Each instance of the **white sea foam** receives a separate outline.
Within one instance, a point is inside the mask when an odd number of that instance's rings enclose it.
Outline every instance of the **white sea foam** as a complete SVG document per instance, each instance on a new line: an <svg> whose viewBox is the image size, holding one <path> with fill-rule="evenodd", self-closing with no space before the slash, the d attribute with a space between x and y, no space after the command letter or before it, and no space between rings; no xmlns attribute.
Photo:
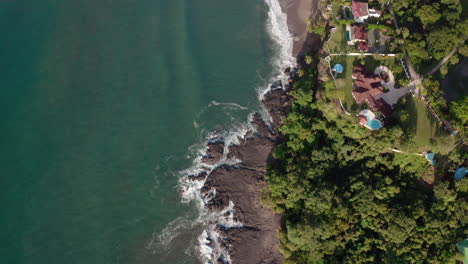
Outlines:
<svg viewBox="0 0 468 264"><path fill-rule="evenodd" d="M236 103L230 102L218 102L213 100L209 105L210 106L226 106L240 109L244 110L248 110L248 108L240 105Z"/></svg>
<svg viewBox="0 0 468 264"><path fill-rule="evenodd" d="M265 0L265 1L269 8L268 14L267 27L269 34L276 46L276 53L272 60L273 70L279 74L274 80L282 79L284 84L288 77L283 72L284 69L288 67L294 67L296 64L296 59L292 56L293 46L293 39L289 31L287 23L287 15L282 11L279 0ZM261 100L270 88L267 86L259 89L259 99Z"/></svg>
<svg viewBox="0 0 468 264"><path fill-rule="evenodd" d="M222 259L226 263L231 263L230 256L227 249L222 247L221 244L222 240L224 239L221 234L218 230L220 227L225 229L238 228L242 228L244 225L240 222L234 218L234 203L231 201L229 201L229 205L220 212L213 212L208 215L207 216L210 222L203 231L198 238L199 246L199 250L201 254L202 259L208 263L213 262L218 259Z"/></svg>
<svg viewBox="0 0 468 264"><path fill-rule="evenodd" d="M254 131L250 121L254 115L250 114L247 123L237 124L228 130L207 133L198 143L189 148L189 157L194 159L191 167L180 172L181 177L179 186L181 191L182 203L194 202L199 210L198 218L191 225L202 224L204 229L198 237L198 244L197 248L204 263L214 263L217 259L221 259L226 263L231 263L227 248L222 247L223 236L218 230L222 228L242 228L243 224L234 218L235 206L231 200L228 206L220 211L210 211L204 205L218 195L215 188L202 195L201 190L207 178L194 180L190 179L187 175L197 175L201 173L209 174L217 167L224 164L233 165L241 161L228 159L227 154L230 145L239 144L241 139L245 137L248 131ZM264 0L269 8L267 26L268 31L276 46L276 53L272 61L274 72L279 73L263 86L258 88L258 97L260 102L270 88L269 83L278 80L282 80L284 85L287 81L287 76L282 72L286 67L295 67L295 59L292 55L293 40L287 26L286 15L282 11L278 0ZM217 164L211 165L202 163L202 158L207 152L206 142L213 138L223 138L225 144L224 155ZM155 240L161 245L166 245L176 236L180 229L186 228L187 222L180 220L171 223ZM206 107L223 106L241 110L248 110L248 108L234 103L213 101ZM261 116L268 120L272 120L265 109ZM194 120L194 127L198 128L199 124Z"/></svg>

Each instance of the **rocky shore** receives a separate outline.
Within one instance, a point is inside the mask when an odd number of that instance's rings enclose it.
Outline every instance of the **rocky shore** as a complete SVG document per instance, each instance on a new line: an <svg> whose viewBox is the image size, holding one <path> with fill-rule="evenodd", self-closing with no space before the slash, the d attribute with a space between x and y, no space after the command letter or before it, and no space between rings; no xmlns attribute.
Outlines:
<svg viewBox="0 0 468 264"><path fill-rule="evenodd" d="M279 251L279 230L281 226L281 216L261 203L262 193L267 187L264 177L265 167L272 159L272 153L280 138L279 129L291 106L292 98L289 94L291 86L298 78L296 68L289 68L284 70L288 78L287 83L281 83L281 79L272 84L269 91L264 95L261 103L270 116L270 121L265 121L259 113L253 113L250 122L252 129L239 139L237 144L226 146L223 137L213 138L208 141L205 154L200 161L212 169L197 175L189 176L189 180L204 182L201 191L205 206L209 211L217 213L222 217L229 218L234 224L225 225L223 221L214 221L210 224L216 235L211 234L204 238L205 246L212 248L211 258L215 263L232 264L278 264L283 263L282 255ZM312 8L317 6L318 0L280 0L281 7L287 15L288 25L290 34L294 36L293 57L300 56L310 38L306 31L307 19L313 14Z"/></svg>
<svg viewBox="0 0 468 264"><path fill-rule="evenodd" d="M208 141L206 153L202 158L202 162L208 165L217 165L209 174L205 173L189 176L192 181L204 181L201 191L205 201L205 207L214 212L222 212L232 204L235 204L232 211L234 221L241 224L233 227L227 226L220 223L212 223L218 233L222 235L217 238L208 238L213 243L218 243L225 249L230 258L230 262L226 261L225 257L221 254L216 261L220 263L282 263L282 257L279 251L279 233L281 216L261 203L262 191L267 188L264 178L265 166L270 158L279 137L278 130L288 112L293 98L288 94L290 85L282 85L280 81L274 83L271 90L266 93L262 101L263 105L271 117L271 121L265 122L259 113L254 113L250 121L252 129L239 139L239 144L227 146L227 154L223 138L213 138ZM288 82L292 82L297 79L297 69L289 70L288 68L287 73L290 77ZM239 161L232 165L224 164L222 159Z"/></svg>

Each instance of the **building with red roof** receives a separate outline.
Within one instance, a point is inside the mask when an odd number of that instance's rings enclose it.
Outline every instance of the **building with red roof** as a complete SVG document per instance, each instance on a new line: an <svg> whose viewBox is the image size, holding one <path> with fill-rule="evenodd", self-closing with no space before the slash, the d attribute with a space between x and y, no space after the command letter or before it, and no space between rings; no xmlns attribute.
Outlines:
<svg viewBox="0 0 468 264"><path fill-rule="evenodd" d="M357 46L359 50L364 51L362 52L367 52L369 48L369 46L367 42L359 42Z"/></svg>
<svg viewBox="0 0 468 264"><path fill-rule="evenodd" d="M367 39L367 34L366 27L363 25L354 25L353 27L354 39L357 40L366 41Z"/></svg>
<svg viewBox="0 0 468 264"><path fill-rule="evenodd" d="M354 79L353 86L353 90L352 94L357 104L361 105L365 103L375 111L379 111L385 116L389 116L392 112L392 107L381 98L381 96L384 92L384 88L381 83L381 78L377 75L371 74L373 73L368 73L362 65L356 65L353 70L352 77Z"/></svg>
<svg viewBox="0 0 468 264"><path fill-rule="evenodd" d="M358 48L362 51L367 51L368 49L367 39L368 33L367 33L365 25L362 25L356 24L352 26L348 25L346 28L347 32L346 31L347 43L349 45L354 45L358 42Z"/></svg>
<svg viewBox="0 0 468 264"><path fill-rule="evenodd" d="M359 1L353 0L351 5L352 11L354 18L355 21L359 23L363 23L370 17L380 17L380 16L382 12L378 10L373 9L369 9L367 1Z"/></svg>
<svg viewBox="0 0 468 264"><path fill-rule="evenodd" d="M352 3L352 12L354 17L356 18L360 18L367 19L369 15L368 3L366 2L357 1L353 0Z"/></svg>

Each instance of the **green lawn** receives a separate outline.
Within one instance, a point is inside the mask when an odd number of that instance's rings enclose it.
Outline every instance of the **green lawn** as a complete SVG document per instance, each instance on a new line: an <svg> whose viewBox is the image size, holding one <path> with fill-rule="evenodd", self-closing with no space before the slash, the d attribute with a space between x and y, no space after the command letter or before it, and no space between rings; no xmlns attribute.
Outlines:
<svg viewBox="0 0 468 264"><path fill-rule="evenodd" d="M337 89L341 89L344 90L345 96L343 102L342 102L347 111L352 112L356 111L358 107L355 102L352 96L352 82L353 84L352 74L354 62L357 57L349 56L333 56L331 62L332 67L336 64L341 64L344 68L344 72L338 75L336 81L336 85Z"/></svg>
<svg viewBox="0 0 468 264"><path fill-rule="evenodd" d="M405 97L403 106L402 104L403 109L407 111L409 115L408 121L400 124L406 132L414 135L414 140L418 151L423 151L428 150L437 151L434 149L439 141L440 143L442 138L447 138L447 133L443 129L441 125L438 121L427 108L424 102L419 99L415 98L410 94ZM442 150L445 146L438 146Z"/></svg>
<svg viewBox="0 0 468 264"><path fill-rule="evenodd" d="M411 96L412 101L411 105L409 109L410 116L413 116L415 120L411 124L411 125L415 131L415 141L417 145L422 146L429 146L431 143L431 139L436 137L440 131L438 121L428 110L424 102Z"/></svg>
<svg viewBox="0 0 468 264"><path fill-rule="evenodd" d="M328 45L331 53L343 53L347 52L348 48L348 47L347 43L345 39L346 25L336 25L336 32L333 33L333 35L328 42Z"/></svg>

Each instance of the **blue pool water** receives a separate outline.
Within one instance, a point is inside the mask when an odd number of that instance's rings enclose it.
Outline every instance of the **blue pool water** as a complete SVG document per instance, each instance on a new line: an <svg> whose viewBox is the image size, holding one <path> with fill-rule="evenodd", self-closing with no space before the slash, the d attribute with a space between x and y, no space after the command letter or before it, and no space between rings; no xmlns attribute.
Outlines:
<svg viewBox="0 0 468 264"><path fill-rule="evenodd" d="M381 122L379 120L375 119L369 119L369 120L366 124L374 130L377 130L381 128L382 126Z"/></svg>
<svg viewBox="0 0 468 264"><path fill-rule="evenodd" d="M351 41L350 35L350 31L346 31L346 39L347 41Z"/></svg>

